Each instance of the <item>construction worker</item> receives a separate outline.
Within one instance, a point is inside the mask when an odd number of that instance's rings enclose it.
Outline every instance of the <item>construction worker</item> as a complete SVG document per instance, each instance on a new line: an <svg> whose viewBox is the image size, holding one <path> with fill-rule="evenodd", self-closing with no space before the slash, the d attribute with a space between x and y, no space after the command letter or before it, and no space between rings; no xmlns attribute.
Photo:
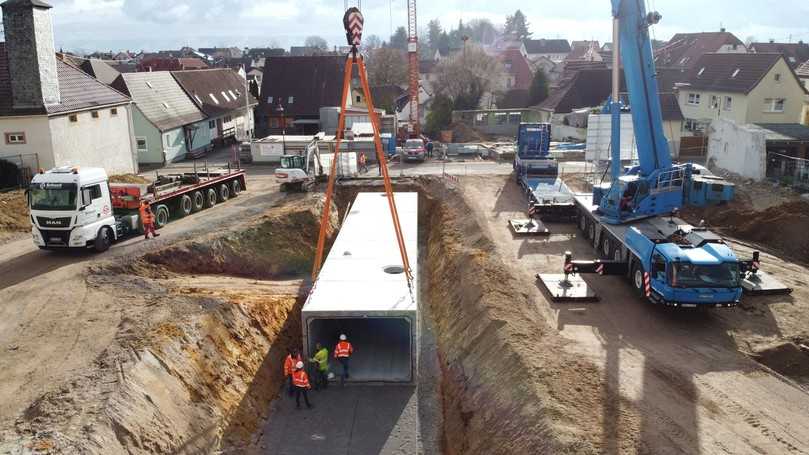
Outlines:
<svg viewBox="0 0 809 455"><path fill-rule="evenodd" d="M154 224L155 218L150 206L147 201L142 201L139 210L140 217L143 224L145 239L148 240L149 238L149 234L151 233L153 237L159 237L161 234L156 233Z"/></svg>
<svg viewBox="0 0 809 455"><path fill-rule="evenodd" d="M310 403L308 397L308 391L311 387L308 375L304 369L304 363L300 360L296 365L292 377L293 384L295 389L296 409L300 409L300 398L302 394L306 405L310 410L313 407Z"/></svg>
<svg viewBox="0 0 809 455"><path fill-rule="evenodd" d="M309 360L317 366L315 382L315 390L327 389L328 385L329 365L328 361L329 357L329 353L327 348L323 347L321 343L317 341L314 357Z"/></svg>
<svg viewBox="0 0 809 455"><path fill-rule="evenodd" d="M284 374L287 379L288 387L288 393L291 398L294 394L293 377L292 377L295 370L295 365L302 360L301 356L297 349L292 348L288 348L288 354L284 361Z"/></svg>
<svg viewBox="0 0 809 455"><path fill-rule="evenodd" d="M367 159L365 152L360 152L359 159L359 169L360 173L364 173L363 174L368 172Z"/></svg>
<svg viewBox="0 0 809 455"><path fill-rule="evenodd" d="M353 346L347 341L347 337L345 334L341 334L339 338L340 340L337 344L334 351L334 358L338 360L342 366L341 385L344 384L345 380L350 378L349 369L349 360L353 352Z"/></svg>

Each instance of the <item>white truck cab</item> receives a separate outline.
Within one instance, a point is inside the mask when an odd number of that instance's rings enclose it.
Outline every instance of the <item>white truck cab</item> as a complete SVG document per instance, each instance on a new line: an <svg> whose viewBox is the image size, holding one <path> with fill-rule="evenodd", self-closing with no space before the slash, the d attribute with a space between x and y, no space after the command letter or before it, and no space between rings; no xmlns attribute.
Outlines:
<svg viewBox="0 0 809 455"><path fill-rule="evenodd" d="M32 234L34 243L42 249L77 248L92 247L99 251L105 251L116 238L116 220L114 215L107 174L104 169L94 168L62 167L35 175L29 187L28 200L32 224Z"/></svg>

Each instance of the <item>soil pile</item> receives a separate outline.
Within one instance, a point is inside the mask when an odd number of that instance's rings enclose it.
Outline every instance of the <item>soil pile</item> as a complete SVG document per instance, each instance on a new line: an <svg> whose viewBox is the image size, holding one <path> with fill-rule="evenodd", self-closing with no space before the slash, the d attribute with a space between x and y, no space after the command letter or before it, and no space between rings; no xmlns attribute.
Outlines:
<svg viewBox="0 0 809 455"><path fill-rule="evenodd" d="M31 228L30 218L25 195L23 189L4 193L0 193L0 235L4 234L15 233L29 232Z"/></svg>
<svg viewBox="0 0 809 455"><path fill-rule="evenodd" d="M791 258L795 258L805 263L809 255L809 202L804 201L794 201L772 206L763 210L751 210L737 207L733 204L725 207L713 207L699 210L691 209L686 212L686 217L692 222L703 220L710 226L729 236L764 246Z"/></svg>

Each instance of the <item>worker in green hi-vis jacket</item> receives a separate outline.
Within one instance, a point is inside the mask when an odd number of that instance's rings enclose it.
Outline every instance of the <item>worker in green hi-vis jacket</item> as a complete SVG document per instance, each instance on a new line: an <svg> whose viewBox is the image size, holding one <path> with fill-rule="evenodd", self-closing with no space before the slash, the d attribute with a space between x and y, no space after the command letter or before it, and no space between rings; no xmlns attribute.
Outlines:
<svg viewBox="0 0 809 455"><path fill-rule="evenodd" d="M317 371L315 377L315 390L327 389L329 377L329 352L327 348L323 347L321 343L317 341L316 345L314 357L309 361L317 365Z"/></svg>

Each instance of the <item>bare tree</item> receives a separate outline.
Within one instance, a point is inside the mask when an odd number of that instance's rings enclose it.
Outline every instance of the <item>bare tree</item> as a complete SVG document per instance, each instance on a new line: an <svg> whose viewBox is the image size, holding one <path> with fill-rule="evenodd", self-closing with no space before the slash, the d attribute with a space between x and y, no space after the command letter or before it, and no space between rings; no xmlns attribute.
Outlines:
<svg viewBox="0 0 809 455"><path fill-rule="evenodd" d="M363 48L368 51L372 51L378 48L382 47L383 43L381 39L378 35L371 35L366 37L362 40L363 44Z"/></svg>
<svg viewBox="0 0 809 455"><path fill-rule="evenodd" d="M368 70L369 84L373 86L392 85L401 85L407 83L408 73L408 63L406 57L405 52L399 49L387 47L373 50L368 58Z"/></svg>
<svg viewBox="0 0 809 455"><path fill-rule="evenodd" d="M319 36L310 36L305 39L304 46L316 49L322 51L327 51L329 47L327 41L323 38Z"/></svg>
<svg viewBox="0 0 809 455"><path fill-rule="evenodd" d="M493 90L497 82L502 77L502 67L497 59L485 53L480 47L473 45L467 45L465 49L449 58L442 61L436 66L436 79L433 85L435 92L451 99L456 109L476 109L483 95Z"/></svg>

